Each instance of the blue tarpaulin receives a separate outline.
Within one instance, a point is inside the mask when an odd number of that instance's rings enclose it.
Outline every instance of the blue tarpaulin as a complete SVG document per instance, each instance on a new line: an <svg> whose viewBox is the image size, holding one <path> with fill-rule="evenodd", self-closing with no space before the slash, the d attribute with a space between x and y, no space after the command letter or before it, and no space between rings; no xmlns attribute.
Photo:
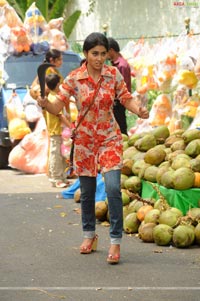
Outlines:
<svg viewBox="0 0 200 301"><path fill-rule="evenodd" d="M105 186L105 184L102 178L102 175L100 174L98 174L97 179L97 185L95 199L96 202L101 201L105 201L106 197ZM74 194L79 187L80 189L80 181L77 179L72 185L61 193L63 197L63 198L68 199L72 199L74 198Z"/></svg>

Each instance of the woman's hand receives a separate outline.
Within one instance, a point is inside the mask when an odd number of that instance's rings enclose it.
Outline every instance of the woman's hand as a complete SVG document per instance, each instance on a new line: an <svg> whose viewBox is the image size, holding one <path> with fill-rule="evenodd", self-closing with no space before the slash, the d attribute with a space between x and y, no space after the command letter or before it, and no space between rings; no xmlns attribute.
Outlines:
<svg viewBox="0 0 200 301"><path fill-rule="evenodd" d="M41 96L38 96L37 101L39 106L43 108L47 108L46 107L48 103L48 101L47 97L42 98Z"/></svg>
<svg viewBox="0 0 200 301"><path fill-rule="evenodd" d="M139 107L138 114L137 114L139 118L145 119L149 118L149 112L146 107Z"/></svg>

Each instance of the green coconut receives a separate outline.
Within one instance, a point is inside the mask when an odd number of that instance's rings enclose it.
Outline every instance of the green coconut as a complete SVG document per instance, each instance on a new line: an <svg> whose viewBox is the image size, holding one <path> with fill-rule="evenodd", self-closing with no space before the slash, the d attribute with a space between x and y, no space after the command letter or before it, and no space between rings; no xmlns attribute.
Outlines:
<svg viewBox="0 0 200 301"><path fill-rule="evenodd" d="M74 200L77 204L78 203L80 202L81 192L80 188L79 188L75 191L74 196Z"/></svg>
<svg viewBox="0 0 200 301"><path fill-rule="evenodd" d="M189 189L193 187L195 178L195 175L193 171L189 168L185 167L182 167L178 169L174 172L173 183L173 185L174 189L181 190Z"/></svg>
<svg viewBox="0 0 200 301"><path fill-rule="evenodd" d="M200 131L197 129L190 129L186 130L182 135L183 140L184 138L185 143L187 143L191 142L191 141L196 139L200 139Z"/></svg>
<svg viewBox="0 0 200 301"><path fill-rule="evenodd" d="M172 239L173 231L172 227L168 226L170 225L162 224L157 224L153 229L153 237L154 241L157 245L162 246L169 245Z"/></svg>
<svg viewBox="0 0 200 301"><path fill-rule="evenodd" d="M195 221L196 221L200 220L200 208L191 208L187 211L186 215L190 217Z"/></svg>
<svg viewBox="0 0 200 301"><path fill-rule="evenodd" d="M153 165L151 166L150 166L145 169L143 178L146 180L151 182L154 183L156 182L156 178L158 170L158 167Z"/></svg>
<svg viewBox="0 0 200 301"><path fill-rule="evenodd" d="M95 213L96 219L98 219L100 221L105 221L107 219L106 215L107 217L108 206L106 202L104 201L99 201L95 203Z"/></svg>
<svg viewBox="0 0 200 301"><path fill-rule="evenodd" d="M145 153L146 152L138 151L133 155L133 157L132 158L135 164L136 161L144 159Z"/></svg>
<svg viewBox="0 0 200 301"><path fill-rule="evenodd" d="M141 188L142 184L141 179L137 176L131 176L126 180L125 180L124 184L125 188L132 192L135 192L136 193L141 191Z"/></svg>
<svg viewBox="0 0 200 301"><path fill-rule="evenodd" d="M169 162L167 161L162 162L158 167L160 168L163 167L168 167L169 168L171 166Z"/></svg>
<svg viewBox="0 0 200 301"><path fill-rule="evenodd" d="M123 144L123 151L124 151L129 148L128 141L124 141Z"/></svg>
<svg viewBox="0 0 200 301"><path fill-rule="evenodd" d="M138 227L139 229L140 222L137 218L137 214L134 212L129 214L125 217L125 218L123 222L123 228L125 232L130 234L131 233L137 233L138 231Z"/></svg>
<svg viewBox="0 0 200 301"><path fill-rule="evenodd" d="M155 146L156 146L157 142L156 144L156 140L154 136L155 135L149 134L144 135L142 138L141 138L136 141L134 145L138 150L143 152L147 151Z"/></svg>
<svg viewBox="0 0 200 301"><path fill-rule="evenodd" d="M188 247L192 245L195 239L195 232L192 227L185 225L179 225L174 229L173 234L172 240L174 244L177 248L183 248Z"/></svg>
<svg viewBox="0 0 200 301"><path fill-rule="evenodd" d="M196 140L191 140L193 141L189 142L185 149L185 153L193 158L200 154L200 139L194 139Z"/></svg>
<svg viewBox="0 0 200 301"><path fill-rule="evenodd" d="M175 158L174 159L171 165L171 167L175 170L179 169L181 167L186 167L190 168L190 158L188 156L184 156L181 154L179 155Z"/></svg>
<svg viewBox="0 0 200 301"><path fill-rule="evenodd" d="M172 133L178 137L182 137L182 136L185 131L182 127L181 129L177 129Z"/></svg>
<svg viewBox="0 0 200 301"><path fill-rule="evenodd" d="M166 154L163 148L154 147L150 149L145 153L144 160L145 162L149 164L158 166L158 165L165 160Z"/></svg>
<svg viewBox="0 0 200 301"><path fill-rule="evenodd" d="M150 222L148 223L142 223L139 228L138 231L139 237L142 241L147 242L154 242L153 234L153 230L156 225L155 223Z"/></svg>
<svg viewBox="0 0 200 301"><path fill-rule="evenodd" d="M137 152L139 151L133 146L132 146L130 147L129 147L125 150L123 152L123 158L126 159L132 159L133 155Z"/></svg>
<svg viewBox="0 0 200 301"><path fill-rule="evenodd" d="M123 133L122 132L122 137L123 141L128 141L129 139L128 135L127 135Z"/></svg>
<svg viewBox="0 0 200 301"><path fill-rule="evenodd" d="M198 159L199 158L195 158L190 160L190 165L191 169L195 172L200 172L200 158Z"/></svg>
<svg viewBox="0 0 200 301"><path fill-rule="evenodd" d="M144 204L143 202L136 199L132 201L131 201L128 206L128 209L129 213L136 212L137 212L139 208L143 206Z"/></svg>
<svg viewBox="0 0 200 301"><path fill-rule="evenodd" d="M165 145L166 147L170 147L171 149L171 146L175 143L183 140L183 138L179 137L177 137L177 136L173 134L169 136L165 141Z"/></svg>
<svg viewBox="0 0 200 301"><path fill-rule="evenodd" d="M125 219L125 218L129 213L128 209L128 205L124 206L123 207L123 219Z"/></svg>
<svg viewBox="0 0 200 301"><path fill-rule="evenodd" d="M171 150L173 151L180 150L184 150L186 146L186 144L184 140L185 139L180 138L180 139L174 142L171 146Z"/></svg>
<svg viewBox="0 0 200 301"><path fill-rule="evenodd" d="M161 178L163 174L169 170L169 167L166 165L159 167L157 171L156 178L156 182L159 184L161 184Z"/></svg>
<svg viewBox="0 0 200 301"><path fill-rule="evenodd" d="M144 218L145 223L152 223L157 224L159 219L160 214L160 210L159 209L155 209L155 208L146 213L145 217Z"/></svg>
<svg viewBox="0 0 200 301"><path fill-rule="evenodd" d="M123 162L123 167L122 165L121 173L126 175L129 176L132 174L132 170L133 160L131 159L124 159Z"/></svg>
<svg viewBox="0 0 200 301"><path fill-rule="evenodd" d="M175 207L171 207L170 209L169 207L169 211L170 211L174 212L177 216L179 218L183 216L183 212L179 209Z"/></svg>
<svg viewBox="0 0 200 301"><path fill-rule="evenodd" d="M173 228L174 227L175 227L178 221L178 217L177 213L176 213L169 209L166 210L161 212L160 216L159 217L159 224L165 224Z"/></svg>
<svg viewBox="0 0 200 301"><path fill-rule="evenodd" d="M121 183L121 187L122 189L125 188L124 185L125 180L129 179L128 178L128 176L123 174L121 174L120 183Z"/></svg>
<svg viewBox="0 0 200 301"><path fill-rule="evenodd" d="M123 189L121 190L122 198L123 206L128 205L130 202L130 198L128 194L125 189Z"/></svg>
<svg viewBox="0 0 200 301"><path fill-rule="evenodd" d="M174 175L175 171L170 169L170 170L167 171L163 173L163 174L160 179L160 181L161 185L167 188L173 188L173 183Z"/></svg>
<svg viewBox="0 0 200 301"><path fill-rule="evenodd" d="M159 211L163 211L169 209L170 207L166 200L161 198L159 198L154 204L154 209L158 209Z"/></svg>
<svg viewBox="0 0 200 301"><path fill-rule="evenodd" d="M156 141L159 145L160 144L164 143L166 139L170 136L170 133L168 127L166 125L162 125L157 127L152 131L152 133L156 139Z"/></svg>
<svg viewBox="0 0 200 301"><path fill-rule="evenodd" d="M165 161L163 162L166 162L167 158L169 155L170 153L171 155L172 151L171 149L166 147L164 150L166 154ZM161 162L161 164L162 164L162 163Z"/></svg>
<svg viewBox="0 0 200 301"><path fill-rule="evenodd" d="M166 156L165 160L170 162L171 164L175 158L180 154L185 154L185 150L176 150L176 151L166 154Z"/></svg>
<svg viewBox="0 0 200 301"><path fill-rule="evenodd" d="M135 161L132 166L132 173L137 176L139 176L140 172L149 166L151 165L149 164L148 164L143 160L145 159L141 159L136 161Z"/></svg>
<svg viewBox="0 0 200 301"><path fill-rule="evenodd" d="M136 133L132 134L129 138L128 142L129 146L134 146L135 142L143 136L143 134L139 133Z"/></svg>
<svg viewBox="0 0 200 301"><path fill-rule="evenodd" d="M198 223L195 228L194 230L195 236L195 240L198 245L200 245L200 223Z"/></svg>

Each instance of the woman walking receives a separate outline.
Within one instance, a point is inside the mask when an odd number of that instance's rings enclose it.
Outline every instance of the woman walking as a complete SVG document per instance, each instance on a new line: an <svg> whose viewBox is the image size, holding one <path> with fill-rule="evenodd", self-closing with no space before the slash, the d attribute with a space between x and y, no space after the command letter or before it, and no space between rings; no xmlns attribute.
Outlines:
<svg viewBox="0 0 200 301"><path fill-rule="evenodd" d="M106 65L105 63L109 47L107 38L102 33L94 32L89 35L85 40L83 46L83 50L86 60L79 68L71 72L64 80L60 86L60 90L54 102L50 103L46 97L38 99L39 104L51 113L56 114L61 111L64 105L69 102L72 95L75 99L78 111L77 127L74 142L74 163L75 173L79 176L81 193L82 226L83 230L83 241L80 247L80 254L89 254L96 249L96 245L98 238L96 233L95 204L96 179L99 168L104 177L107 196L110 220L110 245L107 258L108 263L118 263L120 259L120 246L122 238L123 224L122 203L120 183L123 149L123 144L121 132L119 126L114 117L113 110L114 100L116 96L127 109L136 114L141 118L148 118L149 114L146 108L138 106L133 97L127 89L126 85L122 76L116 67Z"/></svg>

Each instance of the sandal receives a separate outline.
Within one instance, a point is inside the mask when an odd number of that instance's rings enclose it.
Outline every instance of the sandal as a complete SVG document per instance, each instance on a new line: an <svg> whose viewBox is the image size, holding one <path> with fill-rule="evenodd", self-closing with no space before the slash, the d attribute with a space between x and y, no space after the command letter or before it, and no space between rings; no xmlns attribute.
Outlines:
<svg viewBox="0 0 200 301"><path fill-rule="evenodd" d="M58 182L56 182L55 185L56 188L65 188L69 185L67 183L60 181Z"/></svg>
<svg viewBox="0 0 200 301"><path fill-rule="evenodd" d="M91 242L87 245L83 245L83 243L80 247L80 254L89 254L93 251L96 251L97 250L98 236L99 235L95 235L92 239L90 239Z"/></svg>
<svg viewBox="0 0 200 301"><path fill-rule="evenodd" d="M110 264L118 264L120 259L120 245L115 245L118 246L119 250L118 249L118 253L115 254L109 253L107 257L107 262Z"/></svg>

